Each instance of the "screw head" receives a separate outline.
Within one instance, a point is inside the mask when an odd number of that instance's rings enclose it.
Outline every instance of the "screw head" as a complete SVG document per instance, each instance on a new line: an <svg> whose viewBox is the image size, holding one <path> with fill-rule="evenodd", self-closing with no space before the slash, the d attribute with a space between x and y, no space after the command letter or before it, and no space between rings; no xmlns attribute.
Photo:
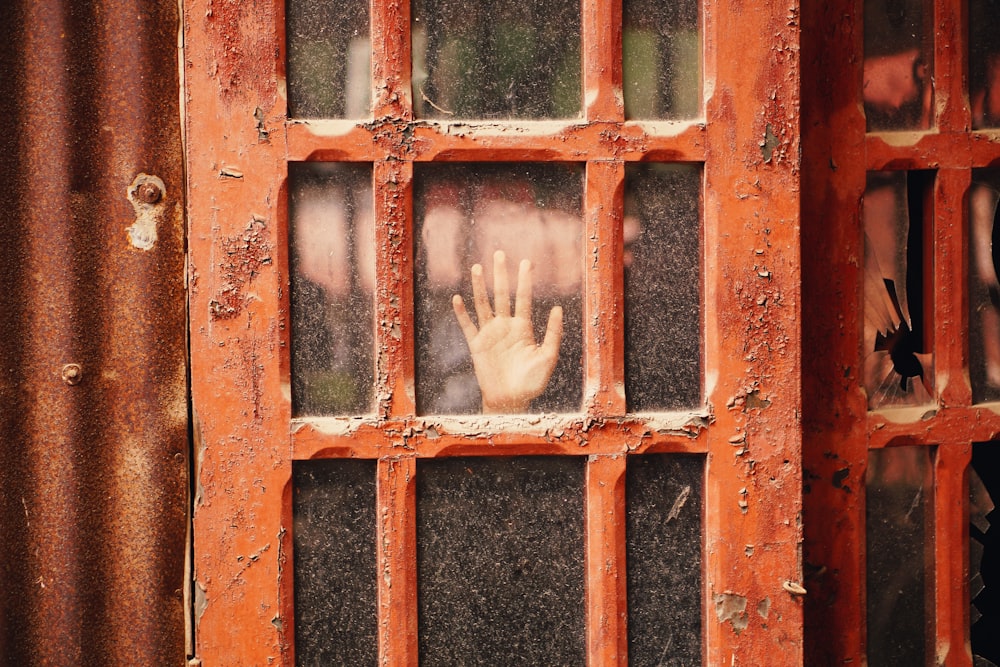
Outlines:
<svg viewBox="0 0 1000 667"><path fill-rule="evenodd" d="M154 204L158 202L162 196L162 193L160 189L156 184L147 182L140 185L139 186L136 191L136 195L139 200L149 204Z"/></svg>
<svg viewBox="0 0 1000 667"><path fill-rule="evenodd" d="M82 368L79 364L71 363L63 366L61 375L65 382L70 385L78 385L82 378Z"/></svg>

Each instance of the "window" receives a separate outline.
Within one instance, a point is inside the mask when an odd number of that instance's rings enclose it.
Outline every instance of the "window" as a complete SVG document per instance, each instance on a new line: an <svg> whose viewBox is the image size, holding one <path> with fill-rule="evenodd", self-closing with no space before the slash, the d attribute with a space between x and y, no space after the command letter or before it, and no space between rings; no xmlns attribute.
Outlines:
<svg viewBox="0 0 1000 667"><path fill-rule="evenodd" d="M209 4L186 4L186 113L189 188L192 378L200 451L194 531L198 656L207 664L325 663L461 664L516 654L535 664L796 664L802 661L801 482L798 189L798 16L770 1L737 14L720 3L503 1L484 6L447 0ZM503 312L532 319L531 342L556 351L530 392L491 393L498 383L473 354L473 337Z"/></svg>

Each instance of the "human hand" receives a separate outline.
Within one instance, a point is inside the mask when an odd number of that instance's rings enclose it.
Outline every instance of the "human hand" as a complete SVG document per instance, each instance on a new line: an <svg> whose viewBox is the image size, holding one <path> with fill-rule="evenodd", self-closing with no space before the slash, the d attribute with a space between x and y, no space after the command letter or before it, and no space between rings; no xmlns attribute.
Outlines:
<svg viewBox="0 0 1000 667"><path fill-rule="evenodd" d="M504 253L498 250L494 255L494 308L490 307L482 266L476 263L471 269L473 296L479 327L472 322L461 296L456 294L452 300L454 312L469 346L475 371L482 395L484 413L527 413L530 402L544 391L558 359L563 323L562 307L556 306L550 312L545 335L541 345L536 344L531 323L532 295L532 268L530 260L522 260L519 266L513 316L511 316L508 275Z"/></svg>

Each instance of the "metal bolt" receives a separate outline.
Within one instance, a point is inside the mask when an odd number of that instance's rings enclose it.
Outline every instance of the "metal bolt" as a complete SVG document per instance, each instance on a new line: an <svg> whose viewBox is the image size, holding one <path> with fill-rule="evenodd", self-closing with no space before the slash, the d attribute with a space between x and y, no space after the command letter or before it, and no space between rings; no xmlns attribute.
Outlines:
<svg viewBox="0 0 1000 667"><path fill-rule="evenodd" d="M147 182L142 184L137 188L136 193L137 198L148 204L155 204L162 198L162 192L156 184L149 182Z"/></svg>
<svg viewBox="0 0 1000 667"><path fill-rule="evenodd" d="M82 378L82 368L79 364L73 363L63 365L62 372L62 377L65 382L70 385L78 385Z"/></svg>

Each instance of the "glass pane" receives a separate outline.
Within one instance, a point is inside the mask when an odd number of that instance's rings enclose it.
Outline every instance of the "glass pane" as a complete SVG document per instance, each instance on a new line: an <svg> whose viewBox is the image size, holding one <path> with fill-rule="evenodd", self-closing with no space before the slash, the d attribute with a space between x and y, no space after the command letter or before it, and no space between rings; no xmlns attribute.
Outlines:
<svg viewBox="0 0 1000 667"><path fill-rule="evenodd" d="M625 361L626 395L630 411L668 410L698 407L701 403L701 288L700 205L701 173L699 167L684 165L638 164L627 166L624 231L625 323L626 352Z"/></svg>
<svg viewBox="0 0 1000 667"><path fill-rule="evenodd" d="M698 2L694 0L625 0L623 7L623 88L626 117L630 119L684 119L698 117L700 113L701 48L698 17Z"/></svg>
<svg viewBox="0 0 1000 667"><path fill-rule="evenodd" d="M925 592L932 575L933 496L931 447L905 446L870 451L868 460L866 517L867 523L867 614L868 664L872 667L927 664L928 651L932 645L933 598Z"/></svg>
<svg viewBox="0 0 1000 667"><path fill-rule="evenodd" d="M497 0L487 3L471 3L460 0L412 0L413 99L417 116L428 118L469 118L534 119L576 117L581 112L580 0Z"/></svg>
<svg viewBox="0 0 1000 667"><path fill-rule="evenodd" d="M1000 442L974 443L971 467L969 471L970 487L970 559L969 563L971 612L971 642L975 667L983 667L1000 663L1000 574L1000 529L992 525L1000 520L993 500L1000 491Z"/></svg>
<svg viewBox="0 0 1000 667"><path fill-rule="evenodd" d="M416 247L416 383L419 413L456 414L485 412L576 411L582 404L582 252L582 205L583 171L579 165L552 164L488 164L417 165L415 189ZM473 284L478 284L484 302L474 306ZM506 305L496 308L497 285L501 295L508 294ZM502 267L497 268L497 251L502 251ZM524 273L524 260L530 261L530 272Z"/></svg>
<svg viewBox="0 0 1000 667"><path fill-rule="evenodd" d="M974 128L1000 127L1000 0L971 0L969 4L970 36L969 84Z"/></svg>
<svg viewBox="0 0 1000 667"><path fill-rule="evenodd" d="M289 116L297 118L360 118L370 116L371 96L369 17L369 2L365 0L287 0L286 14L288 99Z"/></svg>
<svg viewBox="0 0 1000 667"><path fill-rule="evenodd" d="M295 637L296 663L302 665L377 665L376 548L375 534L376 510L375 486L376 466L374 461L326 460L293 463L293 518Z"/></svg>
<svg viewBox="0 0 1000 667"><path fill-rule="evenodd" d="M626 479L629 664L682 667L700 665L702 654L702 546L704 458L699 456L665 455L629 456Z"/></svg>
<svg viewBox="0 0 1000 667"><path fill-rule="evenodd" d="M581 665L585 663L583 457L524 457L425 460L418 463L417 491L418 597L421 665Z"/></svg>
<svg viewBox="0 0 1000 667"><path fill-rule="evenodd" d="M970 232L970 377L972 384L974 401L1000 401L1000 283L998 279L1000 240L1000 226L996 225L1000 192L1000 169L979 169L974 171L969 200Z"/></svg>
<svg viewBox="0 0 1000 667"><path fill-rule="evenodd" d="M931 16L925 16L923 0L865 0L864 27L865 50L863 98L868 131L922 129L930 127L931 121L932 98L933 42L931 34Z"/></svg>
<svg viewBox="0 0 1000 667"><path fill-rule="evenodd" d="M374 373L373 330L374 242L372 178L370 165L310 163L290 165L290 211L292 343L292 389L293 409L297 415L342 415L368 413L372 410Z"/></svg>
<svg viewBox="0 0 1000 667"><path fill-rule="evenodd" d="M923 202L933 183L933 172L871 172L868 177L863 210L865 241L865 274L864 279L865 313L864 345L865 357L865 384L870 409L898 405L920 405L932 401L933 357L928 351L931 341L925 339L924 332L929 330L923 306L924 258L923 242L924 214Z"/></svg>

